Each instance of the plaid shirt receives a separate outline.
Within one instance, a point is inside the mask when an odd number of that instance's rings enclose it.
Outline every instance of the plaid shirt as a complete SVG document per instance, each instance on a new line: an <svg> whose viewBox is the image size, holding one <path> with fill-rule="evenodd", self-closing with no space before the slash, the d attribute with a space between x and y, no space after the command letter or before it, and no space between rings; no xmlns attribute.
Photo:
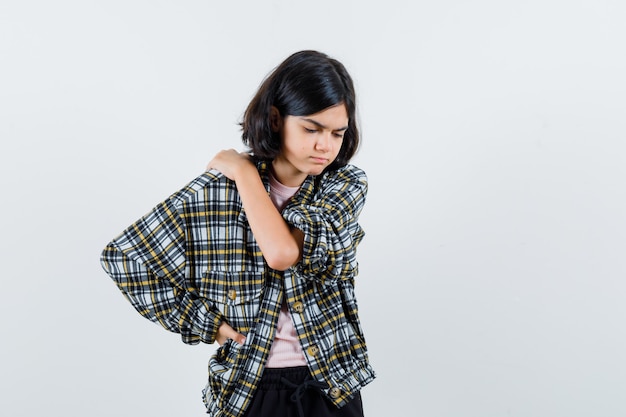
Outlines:
<svg viewBox="0 0 626 417"><path fill-rule="evenodd" d="M303 255L299 263L282 273L268 267L253 236L234 182L216 171L206 172L175 193L116 237L103 251L101 261L105 270L140 314L170 331L180 333L184 343L214 343L218 326L224 321L246 336L245 344L240 345L229 339L209 360L209 381L203 395L208 413L214 417L242 415L252 398L259 383L275 332L279 312L284 299L288 305L312 377L326 384L325 394L339 407L350 400L358 390L376 377L369 363L354 293L354 278L357 273L356 247L365 235L357 221L367 194L367 181L364 171L349 165L316 177L309 176L282 212L285 222L305 232ZM269 193L268 164L260 161L257 169Z"/></svg>

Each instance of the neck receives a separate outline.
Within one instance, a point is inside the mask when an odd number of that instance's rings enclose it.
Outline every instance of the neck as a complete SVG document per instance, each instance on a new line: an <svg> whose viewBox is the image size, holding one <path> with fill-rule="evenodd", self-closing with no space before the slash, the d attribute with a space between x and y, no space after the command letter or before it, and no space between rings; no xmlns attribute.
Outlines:
<svg viewBox="0 0 626 417"><path fill-rule="evenodd" d="M296 168L291 165L286 163L277 158L272 161L272 168L273 174L276 180L282 184L288 187L298 187L303 183L307 176L307 174L297 170Z"/></svg>

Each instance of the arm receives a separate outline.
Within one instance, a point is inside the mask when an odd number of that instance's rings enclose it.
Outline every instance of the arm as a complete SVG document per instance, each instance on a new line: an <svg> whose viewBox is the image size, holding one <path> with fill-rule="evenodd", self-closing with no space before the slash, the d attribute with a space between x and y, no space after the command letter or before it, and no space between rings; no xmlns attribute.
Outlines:
<svg viewBox="0 0 626 417"><path fill-rule="evenodd" d="M278 270L285 270L298 262L302 255L302 244L304 239L301 231L296 228L291 228L283 218L272 202L260 178L256 167L246 153L239 153L233 150L219 152L209 164L208 168L215 168L234 181L243 204L251 229L267 263L272 268Z"/></svg>
<svg viewBox="0 0 626 417"><path fill-rule="evenodd" d="M104 249L101 256L102 266L137 311L146 318L161 325L167 330L181 334L183 342L190 344L196 344L200 342L213 343L222 319L221 315L209 300L198 297L192 292L187 291L184 274L186 263L184 225L172 198L158 206L123 232Z"/></svg>
<svg viewBox="0 0 626 417"><path fill-rule="evenodd" d="M358 223L358 218L365 203L368 188L367 177L363 171L355 167L348 166L323 175L320 191L307 193L316 196L297 203L288 205L282 213L278 212L269 198L256 169L246 154L240 154L233 150L220 152L209 164L209 168L216 168L229 178L235 180L253 232L268 264L275 269L285 270L291 267L301 276L322 281L351 277L357 274L356 248L365 234Z"/></svg>
<svg viewBox="0 0 626 417"><path fill-rule="evenodd" d="M335 171L328 172L321 177L317 188L312 188L303 201L290 203L285 209L282 214L287 222L302 231L304 238L301 261L291 269L296 275L321 282L353 278L358 272L358 264L356 258L357 247L364 236L364 232L358 223L358 219L365 203L368 188L367 177L363 171L353 166L346 166Z"/></svg>

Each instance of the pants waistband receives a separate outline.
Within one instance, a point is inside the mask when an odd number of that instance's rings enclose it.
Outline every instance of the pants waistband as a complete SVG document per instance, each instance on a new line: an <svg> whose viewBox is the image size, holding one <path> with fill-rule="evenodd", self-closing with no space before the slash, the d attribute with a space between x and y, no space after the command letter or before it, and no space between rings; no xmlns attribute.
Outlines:
<svg viewBox="0 0 626 417"><path fill-rule="evenodd" d="M282 381L283 378L294 384L301 384L306 380L310 378L308 367L304 366L299 367L279 368L266 368L263 373L258 389L266 391L271 390L290 389L290 387Z"/></svg>

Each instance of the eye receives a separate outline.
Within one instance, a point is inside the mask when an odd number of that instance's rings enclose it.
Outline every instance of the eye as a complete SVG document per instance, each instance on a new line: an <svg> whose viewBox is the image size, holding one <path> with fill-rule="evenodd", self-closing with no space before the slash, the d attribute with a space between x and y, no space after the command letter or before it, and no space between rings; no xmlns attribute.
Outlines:
<svg viewBox="0 0 626 417"><path fill-rule="evenodd" d="M338 132L332 134L337 138L343 139L344 135L343 133L336 133Z"/></svg>
<svg viewBox="0 0 626 417"><path fill-rule="evenodd" d="M317 129L312 129L305 127L304 126L304 130L308 133L316 133L317 131Z"/></svg>

